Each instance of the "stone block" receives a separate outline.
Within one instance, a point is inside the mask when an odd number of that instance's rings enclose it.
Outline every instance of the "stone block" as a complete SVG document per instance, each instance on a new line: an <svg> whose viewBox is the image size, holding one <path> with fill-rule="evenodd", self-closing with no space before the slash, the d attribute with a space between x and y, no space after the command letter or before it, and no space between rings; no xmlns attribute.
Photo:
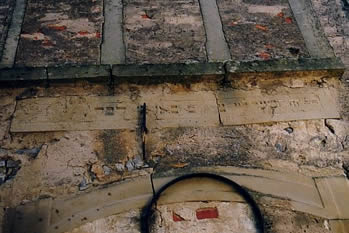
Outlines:
<svg viewBox="0 0 349 233"><path fill-rule="evenodd" d="M203 81L212 81L219 82L223 80L225 72L224 64L220 62L210 63L202 63L180 64L142 64L114 65L112 70L112 74L114 78L114 83L118 83L122 82L142 84L156 84L169 82L170 83L187 83Z"/></svg>
<svg viewBox="0 0 349 233"><path fill-rule="evenodd" d="M84 97L73 96L69 97L43 98L29 99L18 101L17 109L11 129L12 132L30 132L45 131L78 130L103 129L123 129L127 128L134 129L137 127L137 105L127 100L126 101L113 96L105 97Z"/></svg>
<svg viewBox="0 0 349 233"><path fill-rule="evenodd" d="M200 5L197 0L183 1L173 0L153 1L151 2L143 0L132 1L128 0L124 2L124 36L126 48L126 63L149 63L153 64L166 63L178 63L203 62L207 61L205 47L205 31L200 10Z"/></svg>
<svg viewBox="0 0 349 233"><path fill-rule="evenodd" d="M193 93L182 93L167 95L157 95L159 94L146 95L140 100L133 100L128 96L86 96L48 97L22 100L18 102L11 128L11 132L30 132L51 131L74 130L113 129L129 129L133 130L139 127L140 112L138 107L142 103L147 102L147 110L148 128L182 127L211 126L219 126L219 119L215 96L212 92L195 92ZM205 106L201 103L205 100Z"/></svg>
<svg viewBox="0 0 349 233"><path fill-rule="evenodd" d="M89 65L91 66L65 66L48 68L48 80L51 82L72 82L82 80L109 83L110 79L111 71L109 66L97 65L99 66L93 65Z"/></svg>
<svg viewBox="0 0 349 233"><path fill-rule="evenodd" d="M157 96L156 99L147 101L147 107L150 111L147 111L149 121L147 125L151 128L185 127L214 126L219 126L219 118L215 95L211 92L194 92L192 93L181 93L163 96Z"/></svg>
<svg viewBox="0 0 349 233"><path fill-rule="evenodd" d="M43 0L37 1L29 0L27 4L26 12L23 23L16 58L16 66L42 67L53 66L68 64L91 65L100 63L100 45L102 41L103 7L103 3L99 0L82 2L74 0L74 1L66 0L68 1Z"/></svg>
<svg viewBox="0 0 349 233"><path fill-rule="evenodd" d="M338 103L337 90L334 88L284 88L280 87L273 90L272 94L266 93L259 89L246 91L240 90L231 90L218 93L218 101L221 120L224 125L238 125L256 123L300 120L330 118L339 118L340 116Z"/></svg>
<svg viewBox="0 0 349 233"><path fill-rule="evenodd" d="M345 233L349 232L349 220L331 220L330 223L331 229L333 233Z"/></svg>
<svg viewBox="0 0 349 233"><path fill-rule="evenodd" d="M242 1L218 0L217 3L221 17L223 26L223 30L229 46L231 55L233 60L243 61L250 60L268 60L288 57L292 58L305 57L309 55L301 33L294 18L288 2L284 0L265 3L261 1L254 0Z"/></svg>
<svg viewBox="0 0 349 233"><path fill-rule="evenodd" d="M71 230L83 224L94 220L124 212L133 209L139 209L144 207L153 194L150 176L144 176L133 179L130 179L113 185L74 197L67 199L56 200L52 203L52 207L50 215L51 216L51 220L49 228L47 232L60 233Z"/></svg>
<svg viewBox="0 0 349 233"><path fill-rule="evenodd" d="M317 178L316 177L315 181L325 208L329 214L331 219L349 219L349 210L348 206L349 200L349 180L344 176L339 177Z"/></svg>
<svg viewBox="0 0 349 233"><path fill-rule="evenodd" d="M198 220L207 219L218 218L219 216L219 214L217 208L213 207L209 207L211 208L201 208L196 210L196 216Z"/></svg>
<svg viewBox="0 0 349 233"><path fill-rule="evenodd" d="M314 182L312 178L292 173L282 173L274 171L261 170L257 169L245 169L233 167L204 167L199 169L194 169L190 171L184 169L186 174L193 172L205 172L217 174L227 178L250 190L258 192L262 194L271 195L275 197L288 199L303 205L305 204L314 208L323 208L322 202ZM153 181L155 190L157 190L165 184L181 174L180 169L176 172L171 174L173 176L167 176L163 173L155 174ZM196 185L192 184L193 189L199 189L200 186L206 190L201 182ZM216 199L220 195L220 191L228 191L218 189L217 195ZM177 198L181 198L179 194Z"/></svg>

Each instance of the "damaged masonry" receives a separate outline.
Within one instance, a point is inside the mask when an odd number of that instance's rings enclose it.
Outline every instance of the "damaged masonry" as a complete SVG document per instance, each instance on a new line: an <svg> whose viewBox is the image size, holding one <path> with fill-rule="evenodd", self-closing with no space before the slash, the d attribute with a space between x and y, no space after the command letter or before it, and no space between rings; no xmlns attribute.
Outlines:
<svg viewBox="0 0 349 233"><path fill-rule="evenodd" d="M0 4L0 233L92 233L201 232L336 233L349 233L349 103L349 76L346 70L349 65L349 14L347 1L343 0L133 0L3 0Z"/></svg>

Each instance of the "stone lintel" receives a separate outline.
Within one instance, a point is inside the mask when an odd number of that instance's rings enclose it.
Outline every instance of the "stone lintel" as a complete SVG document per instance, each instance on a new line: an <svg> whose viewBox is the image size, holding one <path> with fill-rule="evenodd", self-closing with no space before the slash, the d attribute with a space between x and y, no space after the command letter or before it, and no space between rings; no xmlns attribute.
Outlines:
<svg viewBox="0 0 349 233"><path fill-rule="evenodd" d="M72 81L85 80L99 82L109 82L110 78L111 70L109 65L89 65L85 66L69 66L53 67L49 67L48 70L48 80L56 82L57 81L68 82Z"/></svg>
<svg viewBox="0 0 349 233"><path fill-rule="evenodd" d="M217 100L219 107L220 117L223 125L239 125L255 123L275 122L282 121L303 120L333 118L340 118L340 112L338 102L338 94L336 88L305 87L299 88L287 88L278 86L274 88L272 93L266 93L260 89L250 90L236 90L232 89L228 91L219 91L217 94Z"/></svg>
<svg viewBox="0 0 349 233"><path fill-rule="evenodd" d="M83 79L104 82L112 75L116 83L123 82L142 84L148 84L150 83L157 84L169 82L176 83L190 83L208 80L219 82L225 78L229 81L245 76L251 76L255 77L268 75L270 77L281 78L285 76L289 76L297 72L297 78L302 77L303 72L321 72L328 73L333 77L341 77L345 69L343 63L338 58L323 58L321 59L288 59L264 61L231 62L203 63L197 63L185 64L181 63L173 64L147 64L113 65L111 71L109 65L66 66L52 67L33 67L5 69L0 69L0 83L4 82L8 82L28 80L28 84L34 80L38 80L47 79L57 81L72 82ZM49 73L46 75L46 68Z"/></svg>
<svg viewBox="0 0 349 233"><path fill-rule="evenodd" d="M22 100L18 102L18 109L15 114L15 119L12 124L11 129L12 132L27 132L50 131L85 130L108 129L136 129L138 120L137 104L132 102L127 99L117 98L114 96L70 96L66 97L49 97L29 99Z"/></svg>
<svg viewBox="0 0 349 233"><path fill-rule="evenodd" d="M0 88L15 87L28 86L32 85L45 84L47 80L47 72L46 68L14 68L12 69L1 69L0 72Z"/></svg>
<svg viewBox="0 0 349 233"><path fill-rule="evenodd" d="M210 79L217 81L223 80L225 74L224 63L201 63L183 64L177 63L179 64L156 64L134 65L114 65L113 67L112 74L116 82L124 82L144 84L149 83L181 82L185 82L189 83L194 82Z"/></svg>
<svg viewBox="0 0 349 233"><path fill-rule="evenodd" d="M264 61L258 61L236 62L226 62L226 69L228 73L228 79L234 78L234 74L245 73L247 75L250 73L274 73L280 76L280 74L288 72L311 71L322 71L326 70L330 72L334 72L338 74L338 78L344 73L345 67L339 58L320 58L316 59L284 59Z"/></svg>
<svg viewBox="0 0 349 233"><path fill-rule="evenodd" d="M194 127L219 126L219 118L215 95L211 92L192 92L194 93L159 95L151 95L139 101L134 101L128 96L84 96L51 97L33 98L18 101L17 108L11 128L11 132L31 132L79 130L114 129L129 129L133 130L139 127L139 120L140 114L138 106L146 102L148 107L147 109L148 127L153 128L182 127ZM201 103L205 99L205 106Z"/></svg>

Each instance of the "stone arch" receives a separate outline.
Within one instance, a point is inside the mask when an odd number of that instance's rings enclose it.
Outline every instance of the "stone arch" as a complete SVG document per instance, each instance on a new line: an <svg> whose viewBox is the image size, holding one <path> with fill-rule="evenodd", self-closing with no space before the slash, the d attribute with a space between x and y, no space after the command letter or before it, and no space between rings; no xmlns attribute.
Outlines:
<svg viewBox="0 0 349 233"><path fill-rule="evenodd" d="M293 173L256 169L251 169L223 166L225 167L204 167L185 169L184 170L178 169L166 173L156 173L151 176L149 175L127 180L99 189L84 193L75 197L64 199L43 199L17 207L11 224L13 233L61 233L69 231L88 222L127 211L133 209L140 209L147 205L157 191L170 182L185 174L200 173L212 173L226 178L250 190L272 199L280 199L287 202L291 209L327 219L349 219L349 209L341 203L349 203L349 182L345 176L329 177L311 177ZM331 190L340 190L340 192L334 192Z"/></svg>
<svg viewBox="0 0 349 233"><path fill-rule="evenodd" d="M187 175L179 176L163 186L156 192L148 205L143 211L141 225L143 233L147 233L154 232L149 229L154 228L150 222L154 217L155 213L154 208L158 205L165 205L170 203L201 202L201 201L208 202L216 201L223 202L242 202L247 204L250 208L252 212L253 218L249 223L254 226L248 226L250 232L264 233L264 221L260 210L253 198L245 189L235 182L225 177L216 174L206 173L192 173ZM219 213L217 207L204 208L196 210L196 219L200 220L205 219L218 218ZM173 212L173 219L175 223L185 219ZM250 218L250 216L243 216L246 218ZM220 224L218 221L214 224ZM187 223L185 227L189 227ZM173 233L173 230L168 231Z"/></svg>

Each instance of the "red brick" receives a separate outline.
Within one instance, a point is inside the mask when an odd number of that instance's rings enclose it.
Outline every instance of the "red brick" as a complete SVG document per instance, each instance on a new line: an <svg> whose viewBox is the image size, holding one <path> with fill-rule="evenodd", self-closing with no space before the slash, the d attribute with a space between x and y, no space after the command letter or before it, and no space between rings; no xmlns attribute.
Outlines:
<svg viewBox="0 0 349 233"><path fill-rule="evenodd" d="M174 212L173 213L173 221L176 222L183 221L186 220L179 215Z"/></svg>
<svg viewBox="0 0 349 233"><path fill-rule="evenodd" d="M218 218L219 214L218 215L218 211L216 207L211 207L213 208L207 208L197 209L196 211L196 215L197 219L201 220L202 219L207 219Z"/></svg>

